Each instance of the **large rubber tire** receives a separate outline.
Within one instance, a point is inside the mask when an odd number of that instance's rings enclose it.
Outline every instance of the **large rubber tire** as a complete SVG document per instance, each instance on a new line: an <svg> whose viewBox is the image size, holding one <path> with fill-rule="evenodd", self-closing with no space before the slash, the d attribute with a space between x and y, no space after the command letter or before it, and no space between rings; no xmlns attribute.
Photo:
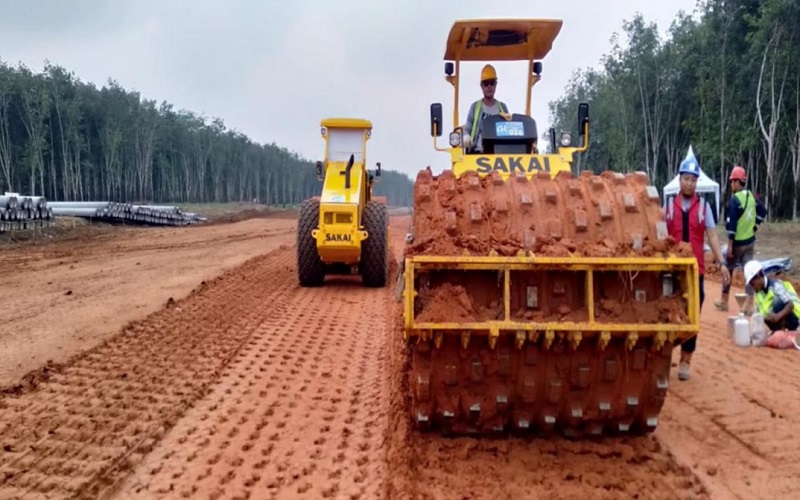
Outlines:
<svg viewBox="0 0 800 500"><path fill-rule="evenodd" d="M363 285L367 287L385 287L388 280L388 245L387 238L388 208L384 205L375 201L369 201L365 207L363 215L364 219L364 227L368 234L367 239L362 243L360 269Z"/></svg>
<svg viewBox="0 0 800 500"><path fill-rule="evenodd" d="M325 276L325 269L317 251L316 242L312 235L312 231L318 228L319 220L319 200L309 199L301 204L297 230L296 256L297 274L301 287L318 287L323 285Z"/></svg>

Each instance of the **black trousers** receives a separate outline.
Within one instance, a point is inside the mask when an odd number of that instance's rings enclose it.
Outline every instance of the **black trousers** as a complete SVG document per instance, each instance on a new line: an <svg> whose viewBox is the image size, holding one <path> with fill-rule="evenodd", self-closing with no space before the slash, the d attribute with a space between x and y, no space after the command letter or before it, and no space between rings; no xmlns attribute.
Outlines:
<svg viewBox="0 0 800 500"><path fill-rule="evenodd" d="M696 345L697 335L696 335L686 340L682 345L681 343L681 351L688 353L692 353L696 350ZM704 300L705 296L704 289L704 276L700 274L699 279L699 292L700 304L701 310Z"/></svg>

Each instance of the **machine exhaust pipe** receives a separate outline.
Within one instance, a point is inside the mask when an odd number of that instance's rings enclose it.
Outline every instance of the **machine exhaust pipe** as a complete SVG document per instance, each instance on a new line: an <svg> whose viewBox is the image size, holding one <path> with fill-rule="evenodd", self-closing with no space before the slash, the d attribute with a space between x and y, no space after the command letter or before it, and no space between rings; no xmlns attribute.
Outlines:
<svg viewBox="0 0 800 500"><path fill-rule="evenodd" d="M345 170L345 188L350 190L351 186L351 172L354 162L354 156L352 153L351 155Z"/></svg>

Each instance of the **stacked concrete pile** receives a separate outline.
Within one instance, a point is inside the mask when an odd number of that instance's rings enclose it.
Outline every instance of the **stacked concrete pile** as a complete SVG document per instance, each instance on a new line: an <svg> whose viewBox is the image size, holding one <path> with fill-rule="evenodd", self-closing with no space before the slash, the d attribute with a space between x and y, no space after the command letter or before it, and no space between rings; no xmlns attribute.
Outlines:
<svg viewBox="0 0 800 500"><path fill-rule="evenodd" d="M54 210L49 206L45 197L41 196L27 196L12 192L5 192L0 198L0 233L13 230L30 229L38 228L46 226L50 224L54 218Z"/></svg>
<svg viewBox="0 0 800 500"><path fill-rule="evenodd" d="M89 202L67 201L68 202L53 202L49 204L56 216L69 216L96 219L111 222L115 221L156 225L181 226L192 224L207 220L194 213L183 212L178 206L138 205L105 201L95 202Z"/></svg>

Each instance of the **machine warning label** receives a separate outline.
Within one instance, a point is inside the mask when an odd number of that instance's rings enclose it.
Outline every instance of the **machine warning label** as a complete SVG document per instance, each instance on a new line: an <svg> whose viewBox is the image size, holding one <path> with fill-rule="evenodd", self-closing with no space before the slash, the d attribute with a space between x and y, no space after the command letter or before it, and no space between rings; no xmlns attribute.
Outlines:
<svg viewBox="0 0 800 500"><path fill-rule="evenodd" d="M528 172L543 171L550 172L550 167L549 158L545 157L537 156L524 157L520 156L498 156L493 158L482 156L476 159L477 169L478 173L488 173L492 171L499 171L508 173L521 172Z"/></svg>
<svg viewBox="0 0 800 500"><path fill-rule="evenodd" d="M326 233L325 236L325 242L351 242L352 238L350 234Z"/></svg>

